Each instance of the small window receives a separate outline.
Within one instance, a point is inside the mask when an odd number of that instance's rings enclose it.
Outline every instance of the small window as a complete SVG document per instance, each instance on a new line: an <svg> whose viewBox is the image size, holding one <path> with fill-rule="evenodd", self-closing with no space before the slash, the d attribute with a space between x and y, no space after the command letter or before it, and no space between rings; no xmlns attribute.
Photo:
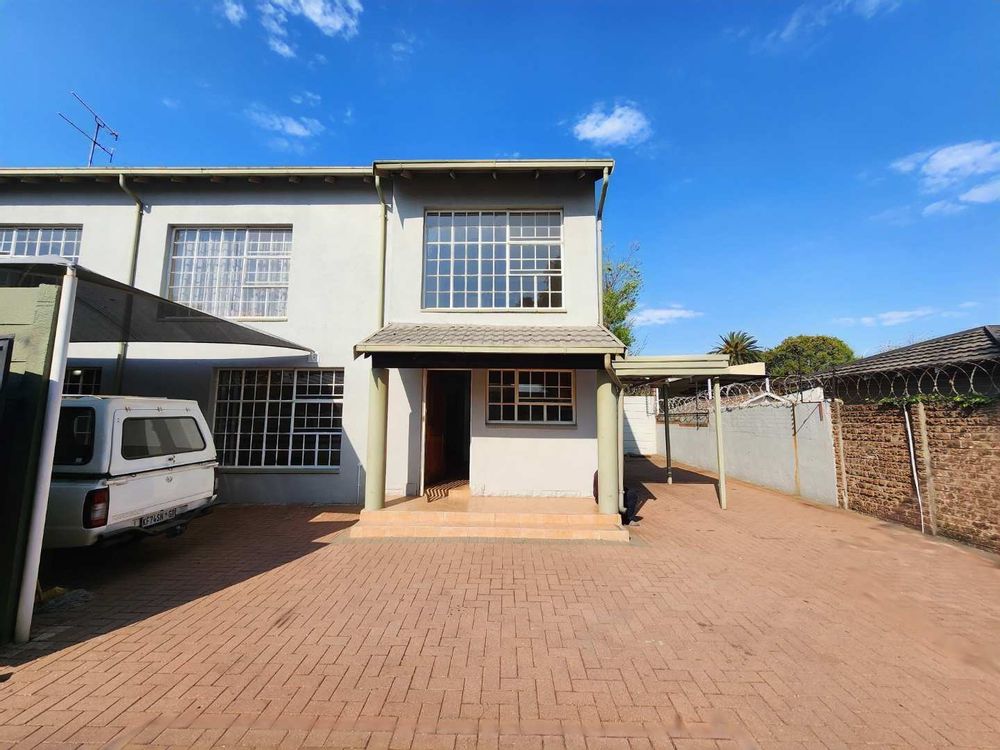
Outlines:
<svg viewBox="0 0 1000 750"><path fill-rule="evenodd" d="M149 418L126 418L123 424L121 453L123 458L132 460L199 451L206 449L206 444L195 419L191 417L151 417Z"/></svg>
<svg viewBox="0 0 1000 750"><path fill-rule="evenodd" d="M67 395L95 395L100 393L102 373L101 367L70 367L65 370L63 393Z"/></svg>
<svg viewBox="0 0 1000 750"><path fill-rule="evenodd" d="M0 230L0 257L8 256L21 257L36 257L50 255L56 255L76 261L79 256L82 227L22 227L2 226Z"/></svg>
<svg viewBox="0 0 1000 750"><path fill-rule="evenodd" d="M54 458L54 464L62 466L79 466L87 464L92 460L94 447L94 430L95 414L94 409L83 407L65 407L60 410Z"/></svg>
<svg viewBox="0 0 1000 750"><path fill-rule="evenodd" d="M539 424L575 424L574 374L572 370L561 371L549 370L490 370L488 376L487 423Z"/></svg>

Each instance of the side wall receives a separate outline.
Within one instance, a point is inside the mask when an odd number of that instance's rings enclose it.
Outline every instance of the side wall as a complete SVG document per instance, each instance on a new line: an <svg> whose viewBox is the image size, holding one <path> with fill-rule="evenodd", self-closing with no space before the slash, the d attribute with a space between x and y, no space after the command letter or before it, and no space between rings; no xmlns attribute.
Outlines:
<svg viewBox="0 0 1000 750"><path fill-rule="evenodd" d="M830 409L829 402L788 405L763 405L723 411L723 436L727 474L732 477L826 504L837 505L837 491ZM717 464L714 414L710 414L708 427L670 424L672 457L674 461L714 472ZM656 432L657 453L664 455L665 445L661 422Z"/></svg>

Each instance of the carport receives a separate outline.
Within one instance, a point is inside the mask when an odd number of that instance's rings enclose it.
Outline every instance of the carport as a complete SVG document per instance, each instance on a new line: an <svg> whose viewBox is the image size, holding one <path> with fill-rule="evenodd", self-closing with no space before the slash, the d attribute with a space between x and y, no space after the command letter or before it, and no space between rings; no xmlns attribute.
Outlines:
<svg viewBox="0 0 1000 750"><path fill-rule="evenodd" d="M613 370L623 387L637 387L658 388L661 401L664 406L664 429L666 460L667 483L673 483L673 473L670 446L668 399L672 396L683 395L694 392L702 382L708 381L708 389L713 393L713 406L715 425L718 474L718 498L721 509L727 508L727 495L721 411L721 384L765 376L765 366L763 362L740 365L730 365L728 354L705 354L701 355L672 355L627 357L614 361ZM619 414L623 412L623 388L619 396ZM619 428L619 438L621 442L623 430ZM622 446L620 453L625 453Z"/></svg>
<svg viewBox="0 0 1000 750"><path fill-rule="evenodd" d="M5 551L0 563L8 575L0 590L0 642L10 635L11 611L15 611L13 633L16 642L26 642L29 637L69 343L119 343L115 382L120 383L130 342L204 343L273 347L309 352L307 347L240 324L224 320L102 276L54 255L36 258L0 258L0 333L14 335L14 363L11 378L4 371L0 393L0 418L5 438L0 467L7 461L3 514ZM17 446L10 436L16 434L25 436Z"/></svg>

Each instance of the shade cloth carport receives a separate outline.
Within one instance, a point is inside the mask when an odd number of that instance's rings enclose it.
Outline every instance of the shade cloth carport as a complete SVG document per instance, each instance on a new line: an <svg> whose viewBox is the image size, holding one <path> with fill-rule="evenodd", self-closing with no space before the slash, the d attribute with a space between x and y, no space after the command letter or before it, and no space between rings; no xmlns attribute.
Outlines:
<svg viewBox="0 0 1000 750"><path fill-rule="evenodd" d="M18 257L0 258L0 290L48 285L60 287L54 334L50 338L51 350L44 420L37 452L37 469L24 552L14 631L15 642L28 641L46 514L69 342L116 343L123 345L117 368L120 375L128 342L206 343L274 347L310 352L310 348L252 328L216 317L105 277L57 255L29 259Z"/></svg>
<svg viewBox="0 0 1000 750"><path fill-rule="evenodd" d="M741 365L730 365L728 354L705 354L701 355L671 355L626 357L613 362L614 371L623 386L659 387L664 410L665 457L668 483L672 483L672 461L670 449L668 399L670 394L681 395L695 389L699 383L708 380L712 391L716 438L719 504L722 509L727 508L727 494L721 412L721 384L765 376L765 364L761 362Z"/></svg>

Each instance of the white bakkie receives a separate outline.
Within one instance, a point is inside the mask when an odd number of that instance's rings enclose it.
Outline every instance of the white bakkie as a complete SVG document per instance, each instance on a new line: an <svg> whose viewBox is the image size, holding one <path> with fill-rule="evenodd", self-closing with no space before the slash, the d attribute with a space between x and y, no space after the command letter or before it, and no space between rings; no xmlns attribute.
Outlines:
<svg viewBox="0 0 1000 750"><path fill-rule="evenodd" d="M190 519L204 513L216 498L216 451L208 425L196 401L116 396L65 396L62 403L43 545L47 548L81 547L131 536L182 532Z"/></svg>

